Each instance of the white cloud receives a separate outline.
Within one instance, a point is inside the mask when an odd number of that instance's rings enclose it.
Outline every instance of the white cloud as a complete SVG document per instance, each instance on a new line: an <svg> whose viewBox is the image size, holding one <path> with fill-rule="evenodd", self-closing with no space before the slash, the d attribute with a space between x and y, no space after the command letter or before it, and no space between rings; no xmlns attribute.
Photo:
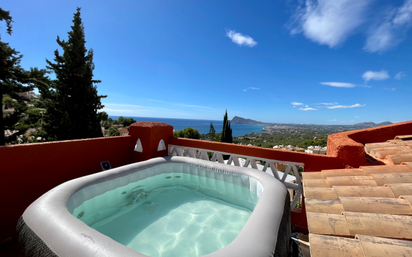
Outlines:
<svg viewBox="0 0 412 257"><path fill-rule="evenodd" d="M316 105L335 105L339 104L336 102L334 103L319 103Z"/></svg>
<svg viewBox="0 0 412 257"><path fill-rule="evenodd" d="M175 103L176 106L188 107L193 108L208 109L213 109L215 108L200 106L196 105L192 105L180 103Z"/></svg>
<svg viewBox="0 0 412 257"><path fill-rule="evenodd" d="M244 46L253 47L257 45L257 42L253 40L253 38L249 36L238 33L232 30L227 30L226 32L226 36L228 36L232 41L233 42L240 46Z"/></svg>
<svg viewBox="0 0 412 257"><path fill-rule="evenodd" d="M390 78L390 77L387 71L386 70L383 70L379 71L366 71L362 76L365 81L374 80L384 80Z"/></svg>
<svg viewBox="0 0 412 257"><path fill-rule="evenodd" d="M253 90L259 90L260 88L253 87L249 87L245 89L242 90L245 91L246 91L250 89Z"/></svg>
<svg viewBox="0 0 412 257"><path fill-rule="evenodd" d="M405 32L412 24L412 0L405 0L403 5L396 9L387 11L387 15L380 24L374 25L370 31L369 30L368 36L364 50L371 52L381 52L386 50L399 44L403 40Z"/></svg>
<svg viewBox="0 0 412 257"><path fill-rule="evenodd" d="M306 0L303 7L303 4L298 7L290 24L291 34L303 33L305 37L322 45L326 45L332 48L344 42L353 32L357 28L365 21L365 12L369 4L373 0Z"/></svg>
<svg viewBox="0 0 412 257"><path fill-rule="evenodd" d="M292 105L296 106L303 105L303 103L295 102L291 102Z"/></svg>
<svg viewBox="0 0 412 257"><path fill-rule="evenodd" d="M322 82L319 84L335 87L347 88L351 88L355 87L355 85L350 83L338 82Z"/></svg>
<svg viewBox="0 0 412 257"><path fill-rule="evenodd" d="M398 73L397 73L394 78L397 80L401 80L402 78L406 76L404 72L402 71Z"/></svg>
<svg viewBox="0 0 412 257"><path fill-rule="evenodd" d="M341 109L350 108L363 107L367 104L363 104L363 105L356 103L358 104L350 105L342 105L328 106L325 108L332 109Z"/></svg>
<svg viewBox="0 0 412 257"><path fill-rule="evenodd" d="M300 110L307 111L314 111L318 109L311 108L306 106L305 108L299 108Z"/></svg>

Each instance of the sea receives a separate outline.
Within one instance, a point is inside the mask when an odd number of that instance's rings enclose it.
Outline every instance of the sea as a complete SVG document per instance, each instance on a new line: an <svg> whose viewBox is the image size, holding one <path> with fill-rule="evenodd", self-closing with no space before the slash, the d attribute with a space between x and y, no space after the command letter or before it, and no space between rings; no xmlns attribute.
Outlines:
<svg viewBox="0 0 412 257"><path fill-rule="evenodd" d="M161 122L166 123L173 126L173 130L182 130L188 127L197 128L200 134L208 134L210 129L210 125L212 122L217 134L220 133L222 129L223 125L223 120L209 120L187 119L163 118L138 117L137 117L122 116L128 118L133 118L138 122L142 121L151 122ZM252 133L263 132L265 126L244 124L231 124L232 132L232 137L237 137ZM117 120L119 116L110 116L109 117Z"/></svg>

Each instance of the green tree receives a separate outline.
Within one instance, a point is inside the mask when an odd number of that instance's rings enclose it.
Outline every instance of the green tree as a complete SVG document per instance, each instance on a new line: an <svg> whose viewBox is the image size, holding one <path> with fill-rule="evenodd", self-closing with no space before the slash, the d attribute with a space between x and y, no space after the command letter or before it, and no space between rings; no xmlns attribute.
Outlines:
<svg viewBox="0 0 412 257"><path fill-rule="evenodd" d="M223 126L221 134L220 142L233 143L232 130L230 126L230 122L228 119L227 110L226 110L223 121Z"/></svg>
<svg viewBox="0 0 412 257"><path fill-rule="evenodd" d="M99 112L98 115L99 120L102 122L107 121L108 119L108 115L107 113L103 111L104 112Z"/></svg>
<svg viewBox="0 0 412 257"><path fill-rule="evenodd" d="M120 133L117 128L113 127L110 127L109 130L109 136L119 136L120 134Z"/></svg>
<svg viewBox="0 0 412 257"><path fill-rule="evenodd" d="M199 139L202 137L196 127L195 129L188 127L183 130L174 131L173 134L174 137L179 137L195 139Z"/></svg>
<svg viewBox="0 0 412 257"><path fill-rule="evenodd" d="M33 119L34 115L27 112L29 108L26 102L17 94L31 91L34 87L36 83L40 83L42 80L46 80L46 71L33 68L29 71L24 70L20 65L21 60L23 56L19 54L19 52L9 46L9 44L2 41L0 36L0 95L2 106L3 104L8 108L12 108L9 114L5 115L3 112L3 105L0 109L0 145L4 145L7 143L15 143L24 141L24 135L28 129L36 125L30 123ZM11 27L12 18L9 12L0 8L0 21L6 20L7 29L7 33L11 35L12 31L12 25ZM5 131L9 132L7 136L5 136Z"/></svg>
<svg viewBox="0 0 412 257"><path fill-rule="evenodd" d="M215 132L216 132L214 128L213 124L211 121L210 128L209 133L208 133L210 140L214 141L213 140L215 137Z"/></svg>
<svg viewBox="0 0 412 257"><path fill-rule="evenodd" d="M10 36L12 33L12 24L11 24L13 21L9 11L6 11L1 8L0 9L0 21L4 21L3 20L6 22L7 32ZM1 40L1 36L0 38Z"/></svg>
<svg viewBox="0 0 412 257"><path fill-rule="evenodd" d="M48 135L48 140L61 140L100 137L102 136L100 121L97 111L104 107L101 103L101 99L107 96L98 95L96 84L102 81L92 79L94 67L93 58L93 50L86 51L85 42L85 34L80 12L81 8L77 8L77 12L74 14L72 30L68 34L68 41L62 40L57 36L57 43L63 50L62 56L57 49L54 53L55 57L53 62L46 60L48 69L54 72L56 79L52 81L51 86L39 88L42 95L45 99L45 103L46 111L44 128Z"/></svg>
<svg viewBox="0 0 412 257"><path fill-rule="evenodd" d="M118 119L118 124L124 125L122 126L125 127L132 125L131 124L136 122L137 121L132 118L125 118L122 116L121 115Z"/></svg>

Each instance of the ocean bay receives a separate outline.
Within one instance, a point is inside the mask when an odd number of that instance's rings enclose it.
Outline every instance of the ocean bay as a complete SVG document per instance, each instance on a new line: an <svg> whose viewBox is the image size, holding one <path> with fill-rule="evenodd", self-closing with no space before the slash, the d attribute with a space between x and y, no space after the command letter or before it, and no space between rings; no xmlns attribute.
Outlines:
<svg viewBox="0 0 412 257"><path fill-rule="evenodd" d="M173 130L180 130L184 129L188 127L197 128L201 134L205 134L209 132L211 121L217 133L220 133L222 129L223 125L223 120L208 120L186 119L164 118L140 117L124 116L122 117L128 118L132 118L139 122L161 122L166 123L173 126ZM251 133L262 132L262 130L265 126L254 125L244 124L231 124L233 138ZM110 116L109 117L117 120L119 116Z"/></svg>

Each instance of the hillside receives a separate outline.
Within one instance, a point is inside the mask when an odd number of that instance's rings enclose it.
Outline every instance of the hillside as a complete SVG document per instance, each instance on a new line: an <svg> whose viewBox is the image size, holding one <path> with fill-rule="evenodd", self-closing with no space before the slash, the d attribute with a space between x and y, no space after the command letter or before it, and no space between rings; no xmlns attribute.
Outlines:
<svg viewBox="0 0 412 257"><path fill-rule="evenodd" d="M232 124L241 124L258 125L267 125L270 123L265 123L258 121L250 119L246 119L241 117L235 116L235 118L234 116L230 122Z"/></svg>
<svg viewBox="0 0 412 257"><path fill-rule="evenodd" d="M242 117L234 116L231 121L231 124L242 124L255 125L272 126L276 125L291 126L301 126L322 127L331 127L329 126L338 127L347 127L346 130L375 127L379 126L388 125L392 124L393 123L388 121L380 123L368 122L364 122L351 125L325 125L303 124L291 124L271 123L267 123L251 119L247 119Z"/></svg>

